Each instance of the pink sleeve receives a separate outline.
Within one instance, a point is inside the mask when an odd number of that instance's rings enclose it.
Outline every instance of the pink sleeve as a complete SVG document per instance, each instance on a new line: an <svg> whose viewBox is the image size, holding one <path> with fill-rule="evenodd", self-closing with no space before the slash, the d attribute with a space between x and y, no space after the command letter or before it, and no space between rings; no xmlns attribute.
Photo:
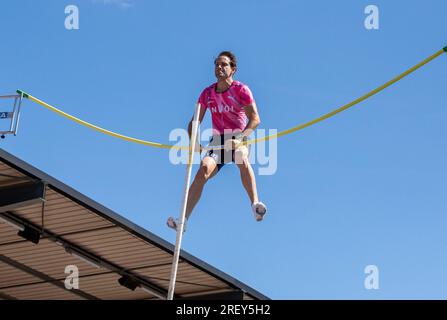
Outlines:
<svg viewBox="0 0 447 320"><path fill-rule="evenodd" d="M254 98L252 93L248 86L244 85L243 85L239 93L239 98L243 106L246 106L253 103L254 102Z"/></svg>
<svg viewBox="0 0 447 320"><path fill-rule="evenodd" d="M200 102L201 108L201 109L205 108L206 110L207 106L206 101L207 89L204 89L201 94L198 100L199 104Z"/></svg>

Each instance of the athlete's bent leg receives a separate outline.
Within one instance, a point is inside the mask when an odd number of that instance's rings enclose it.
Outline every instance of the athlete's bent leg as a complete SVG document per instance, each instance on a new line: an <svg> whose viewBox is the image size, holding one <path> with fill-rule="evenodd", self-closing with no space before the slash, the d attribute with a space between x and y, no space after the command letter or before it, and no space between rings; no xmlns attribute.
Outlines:
<svg viewBox="0 0 447 320"><path fill-rule="evenodd" d="M259 202L258 198L256 182L255 176L252 168L250 163L248 159L248 149L245 145L240 147L235 150L235 162L238 166L240 170L241 178L243 185L246 190L251 202L253 211L256 221L262 221L267 211L267 208L263 202Z"/></svg>
<svg viewBox="0 0 447 320"><path fill-rule="evenodd" d="M235 150L235 162L239 169L242 183L249 197L252 204L258 202L258 198L256 182L254 172L248 158L248 149L246 146L242 146Z"/></svg>
<svg viewBox="0 0 447 320"><path fill-rule="evenodd" d="M188 219L192 212L192 211L200 199L205 183L216 174L218 170L216 161L211 157L207 156L202 159L200 168L197 172L193 182L190 187L188 196L186 212L186 219Z"/></svg>

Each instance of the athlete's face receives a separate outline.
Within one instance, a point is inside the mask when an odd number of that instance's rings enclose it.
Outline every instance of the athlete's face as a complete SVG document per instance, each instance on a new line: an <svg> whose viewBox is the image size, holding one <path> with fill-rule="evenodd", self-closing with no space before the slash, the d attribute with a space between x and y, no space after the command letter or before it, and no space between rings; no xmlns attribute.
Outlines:
<svg viewBox="0 0 447 320"><path fill-rule="evenodd" d="M236 70L236 69L232 67L230 63L232 61L226 56L219 56L215 61L215 75L218 80L225 80L231 77L232 77Z"/></svg>

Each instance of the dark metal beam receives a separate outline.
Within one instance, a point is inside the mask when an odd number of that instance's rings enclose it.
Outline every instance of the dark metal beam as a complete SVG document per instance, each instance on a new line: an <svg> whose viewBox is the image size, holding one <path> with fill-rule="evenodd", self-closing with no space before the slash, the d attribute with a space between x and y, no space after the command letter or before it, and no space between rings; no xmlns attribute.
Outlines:
<svg viewBox="0 0 447 320"><path fill-rule="evenodd" d="M0 298L6 300L18 300L18 299L10 295L6 294L2 292L0 292Z"/></svg>
<svg viewBox="0 0 447 320"><path fill-rule="evenodd" d="M64 233L59 235L60 237L64 237L68 236L77 235L84 233L88 233L94 231L99 231L111 229L115 228L119 228L118 226L114 225L110 226L100 227L95 228L80 230L81 231L76 231ZM0 248L3 246L15 245L15 244L27 242L29 240L17 240L15 241L0 243ZM45 239L45 237L42 237L41 240ZM1 218L2 214L0 211L0 216Z"/></svg>
<svg viewBox="0 0 447 320"><path fill-rule="evenodd" d="M67 290L62 282L57 279L51 277L32 268L27 266L4 255L0 255L0 261L1 261L9 265L22 271L32 275L48 283L58 287L89 300L99 300L99 298L84 292L78 289Z"/></svg>
<svg viewBox="0 0 447 320"><path fill-rule="evenodd" d="M240 290L233 290L231 291L218 293L208 294L204 294L193 296L189 296L185 298L181 298L181 300L243 300L244 296L244 292Z"/></svg>
<svg viewBox="0 0 447 320"><path fill-rule="evenodd" d="M11 182L12 181L17 181L19 180L34 181L28 177L16 176L0 173L0 177L3 177L12 178Z"/></svg>
<svg viewBox="0 0 447 320"><path fill-rule="evenodd" d="M0 188L0 211L14 210L21 207L44 202L44 197L45 185L41 180L36 182L23 184Z"/></svg>

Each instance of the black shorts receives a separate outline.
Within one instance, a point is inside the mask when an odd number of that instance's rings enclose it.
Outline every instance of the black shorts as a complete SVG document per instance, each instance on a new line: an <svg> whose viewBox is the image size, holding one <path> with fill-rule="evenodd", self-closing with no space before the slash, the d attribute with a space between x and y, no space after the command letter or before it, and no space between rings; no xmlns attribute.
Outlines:
<svg viewBox="0 0 447 320"><path fill-rule="evenodd" d="M227 163L235 162L235 150L226 151L223 149L218 150L211 150L207 151L206 156L212 157L216 162L218 171ZM237 134L223 134L219 135L216 135L211 138L208 147L215 146L223 146L227 140L232 139L236 139ZM247 141L247 137L243 137L243 142Z"/></svg>

